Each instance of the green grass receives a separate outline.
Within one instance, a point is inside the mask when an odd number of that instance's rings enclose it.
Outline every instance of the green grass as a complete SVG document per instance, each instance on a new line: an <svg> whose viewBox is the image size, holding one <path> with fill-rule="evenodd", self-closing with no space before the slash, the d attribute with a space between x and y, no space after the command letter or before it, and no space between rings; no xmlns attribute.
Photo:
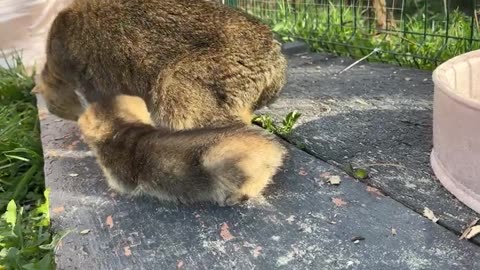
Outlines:
<svg viewBox="0 0 480 270"><path fill-rule="evenodd" d="M19 57L15 57L7 69L0 67L0 210L2 214L0 220L0 269L54 269L54 262L53 253L58 237L53 237L49 230L50 226L48 207L48 191L45 191L43 169L43 158L40 137L38 116L34 96L29 93L34 85L33 74L29 75L22 64Z"/></svg>
<svg viewBox="0 0 480 270"><path fill-rule="evenodd" d="M378 61L416 67L424 69L433 69L439 64L457 55L480 48L480 36L478 26L472 17L458 11L450 12L447 25L447 17L443 14L433 14L426 9L417 9L414 14L406 14L396 19L402 19L395 27L379 33L376 28L374 20L366 20L365 9L339 5L340 1L331 1L323 5L314 4L312 0L297 1L296 7L285 3L288 1L278 1L272 6L267 6L261 1L250 1L249 5L240 4L240 8L270 24L275 32L285 40L301 39L306 41L314 51L325 51L355 58L360 58L370 53L376 48L381 50L368 58L369 61Z"/></svg>

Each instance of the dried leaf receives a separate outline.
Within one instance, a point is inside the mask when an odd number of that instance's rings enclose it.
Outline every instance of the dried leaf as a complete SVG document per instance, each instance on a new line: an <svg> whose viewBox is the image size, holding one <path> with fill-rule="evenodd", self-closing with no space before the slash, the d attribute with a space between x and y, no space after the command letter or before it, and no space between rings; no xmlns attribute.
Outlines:
<svg viewBox="0 0 480 270"><path fill-rule="evenodd" d="M479 234L480 234L480 225L476 225L476 226L471 227L469 232L468 233L465 237L466 239L470 239L474 237Z"/></svg>
<svg viewBox="0 0 480 270"><path fill-rule="evenodd" d="M305 176L309 174L304 170L303 166L301 169L300 167L300 170L298 174L301 176Z"/></svg>
<svg viewBox="0 0 480 270"><path fill-rule="evenodd" d="M477 218L471 222L462 233L461 237L460 235L460 240L464 239L470 232L472 228L473 227L477 224L480 219L478 218Z"/></svg>
<svg viewBox="0 0 480 270"><path fill-rule="evenodd" d="M428 209L430 208L425 207L423 213L424 216L429 219L435 223L440 219L436 217L432 210Z"/></svg>
<svg viewBox="0 0 480 270"><path fill-rule="evenodd" d="M336 176L329 176L328 181L331 185L339 185L341 183L341 179L340 177L335 175Z"/></svg>
<svg viewBox="0 0 480 270"><path fill-rule="evenodd" d="M385 196L379 189L369 186L367 186L366 191L371 193L379 197L381 197Z"/></svg>
<svg viewBox="0 0 480 270"><path fill-rule="evenodd" d="M295 221L295 217L296 216L292 215L290 216L285 220L289 223L290 224Z"/></svg>
<svg viewBox="0 0 480 270"><path fill-rule="evenodd" d="M58 207L56 207L52 209L52 212L56 214L61 213L65 211L65 208L62 206Z"/></svg>
<svg viewBox="0 0 480 270"><path fill-rule="evenodd" d="M332 201L337 207L341 207L347 205L347 202L340 198L336 197L334 197L333 199L332 197Z"/></svg>
<svg viewBox="0 0 480 270"><path fill-rule="evenodd" d="M132 252L131 251L130 246L125 246L124 249L124 255L127 257L131 256Z"/></svg>
<svg viewBox="0 0 480 270"><path fill-rule="evenodd" d="M220 235L223 240L227 241L231 240L235 238L231 233L229 229L229 228L228 224L224 222L225 223L222 223L220 230Z"/></svg>
<svg viewBox="0 0 480 270"><path fill-rule="evenodd" d="M113 223L113 219L111 215L109 215L106 219L106 225L110 226L108 227L111 228L112 228L114 224Z"/></svg>
<svg viewBox="0 0 480 270"><path fill-rule="evenodd" d="M262 246L261 248L261 246L256 246L252 252L252 253L254 257L255 258L256 258L261 255Z"/></svg>
<svg viewBox="0 0 480 270"><path fill-rule="evenodd" d="M90 231L90 229L86 229L79 232L82 236L83 235L88 234Z"/></svg>

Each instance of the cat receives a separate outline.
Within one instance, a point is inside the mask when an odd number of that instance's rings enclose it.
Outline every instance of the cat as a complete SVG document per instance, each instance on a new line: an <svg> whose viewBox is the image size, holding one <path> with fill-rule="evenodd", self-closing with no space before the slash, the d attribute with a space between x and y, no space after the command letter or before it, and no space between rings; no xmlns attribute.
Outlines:
<svg viewBox="0 0 480 270"><path fill-rule="evenodd" d="M233 123L224 127L212 127L173 131L167 128L154 127L144 100L135 96L119 95L107 101L96 102L89 104L77 121L83 138L93 151L110 187L120 193L134 195L146 194L162 200L172 201L188 204L198 202L213 202L221 206L238 204L246 200L262 197L262 193L282 165L286 154L286 148L271 135L259 128L252 126L246 126L242 123Z"/></svg>
<svg viewBox="0 0 480 270"><path fill-rule="evenodd" d="M68 120L77 120L82 111L82 105L74 91L80 92L89 103L110 98L118 94L139 96L145 100L155 125L176 130L203 127L220 126L239 120L250 125L254 111L275 101L286 81L287 61L281 51L281 44L275 40L269 27L245 12L217 3L203 0L75 0L66 9L62 10L54 20L49 31L46 47L46 61L40 74L38 83L33 92L43 94L50 112Z"/></svg>

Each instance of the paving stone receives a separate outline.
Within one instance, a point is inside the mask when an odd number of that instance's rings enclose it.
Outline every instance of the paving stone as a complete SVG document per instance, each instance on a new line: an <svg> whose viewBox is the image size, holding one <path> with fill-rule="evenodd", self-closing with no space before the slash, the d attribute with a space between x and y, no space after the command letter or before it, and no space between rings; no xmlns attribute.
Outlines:
<svg viewBox="0 0 480 270"><path fill-rule="evenodd" d="M290 153L285 165L267 191L265 200L231 208L223 208L207 204L181 206L144 197L132 198L119 195L109 189L92 154L81 141L75 123L61 120L47 113L41 99L39 103L45 160L46 185L51 189L51 214L53 229L57 232L72 230L62 241L56 256L59 269L276 269L402 269L476 269L480 267L480 261L474 259L480 257L480 247L468 241L460 241L457 236L443 227L425 218L377 190L349 177L336 168L288 144ZM341 177L341 184L336 186L326 183L333 176Z"/></svg>
<svg viewBox="0 0 480 270"><path fill-rule="evenodd" d="M289 140L325 161L342 166L349 163L370 170L370 178L366 182L379 188L388 195L420 213L426 206L440 217L440 224L460 233L465 226L479 215L452 196L434 176L430 166L429 157L432 146L432 114L433 84L430 72L384 64L362 63L346 71L341 73L354 60L320 53L290 54L289 60L288 83L280 97L274 104L261 112L272 114L275 118L279 119L292 110L297 110L303 114ZM480 236L474 240L480 244Z"/></svg>

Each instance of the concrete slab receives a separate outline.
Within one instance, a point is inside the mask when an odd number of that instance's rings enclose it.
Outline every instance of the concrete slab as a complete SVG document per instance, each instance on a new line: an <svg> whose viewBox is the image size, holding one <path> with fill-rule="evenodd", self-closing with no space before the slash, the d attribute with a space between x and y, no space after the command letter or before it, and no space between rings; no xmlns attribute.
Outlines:
<svg viewBox="0 0 480 270"><path fill-rule="evenodd" d="M305 147L308 152L323 160L337 165L351 163L363 168L369 169L371 178L365 181L379 188L388 195L420 213L428 206L440 218L439 223L459 233L471 221L480 216L457 200L440 184L431 171L429 156L432 145L431 138L433 86L431 79L431 72L402 68L390 65L366 63L357 65L348 71L338 74L354 60L324 54L302 53L289 56L288 83L278 101L262 112L271 114L279 119L292 110L299 110L303 115L289 139L295 144ZM475 241L480 244L480 236Z"/></svg>
<svg viewBox="0 0 480 270"><path fill-rule="evenodd" d="M277 175L263 203L249 204L233 208L222 208L206 204L187 207L164 203L148 198L129 198L120 196L109 190L92 155L80 140L74 123L62 121L47 113L40 99L42 138L44 146L46 185L51 188L51 214L54 231L75 230L64 238L57 252L58 269L284 269L421 269L476 269L480 267L480 261L474 259L480 257L480 247L464 240L460 241L453 233L423 217L375 189L348 177L336 168L289 145L290 155L282 172ZM326 183L333 176L339 176L343 180L337 187Z"/></svg>

